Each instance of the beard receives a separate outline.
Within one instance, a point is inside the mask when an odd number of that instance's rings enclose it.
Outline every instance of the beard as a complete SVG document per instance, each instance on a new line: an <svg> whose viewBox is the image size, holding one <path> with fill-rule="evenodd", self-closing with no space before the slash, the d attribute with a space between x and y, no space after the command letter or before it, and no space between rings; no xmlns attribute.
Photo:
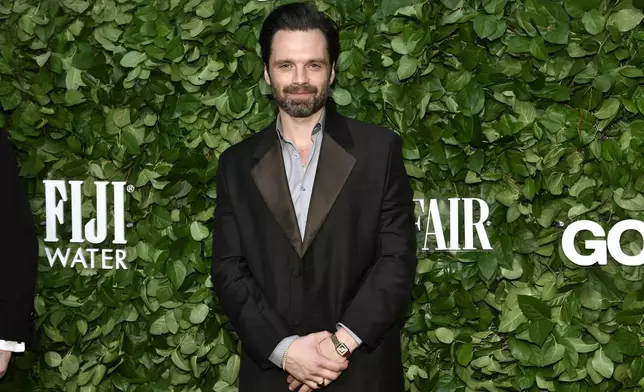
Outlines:
<svg viewBox="0 0 644 392"><path fill-rule="evenodd" d="M304 85L291 85L281 88L278 86L272 86L273 95L279 107L283 109L288 114L293 117L297 117L301 118L310 116L320 110L325 104L329 96L330 88L330 83L327 81L320 89L313 85L308 84ZM295 93L309 93L314 95L309 98L305 98L293 99L287 98L287 94L292 94Z"/></svg>

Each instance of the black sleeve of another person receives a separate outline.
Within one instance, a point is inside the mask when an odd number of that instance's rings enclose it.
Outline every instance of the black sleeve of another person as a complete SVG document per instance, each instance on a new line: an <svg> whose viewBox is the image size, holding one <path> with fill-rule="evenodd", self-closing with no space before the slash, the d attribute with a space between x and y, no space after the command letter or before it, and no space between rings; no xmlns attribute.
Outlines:
<svg viewBox="0 0 644 392"><path fill-rule="evenodd" d="M7 131L0 129L0 195L0 263L0 340L24 342L30 345L33 339L33 321L32 317L38 262L38 244L33 217L26 190L19 176L19 171L16 157L11 144L8 139Z"/></svg>

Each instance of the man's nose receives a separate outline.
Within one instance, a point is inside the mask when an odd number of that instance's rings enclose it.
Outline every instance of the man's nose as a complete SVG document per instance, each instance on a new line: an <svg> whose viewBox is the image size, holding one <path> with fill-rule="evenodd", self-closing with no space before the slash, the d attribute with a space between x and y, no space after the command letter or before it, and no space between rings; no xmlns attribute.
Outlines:
<svg viewBox="0 0 644 392"><path fill-rule="evenodd" d="M296 67L294 75L293 83L296 84L304 84L308 82L308 78L306 70L304 67Z"/></svg>

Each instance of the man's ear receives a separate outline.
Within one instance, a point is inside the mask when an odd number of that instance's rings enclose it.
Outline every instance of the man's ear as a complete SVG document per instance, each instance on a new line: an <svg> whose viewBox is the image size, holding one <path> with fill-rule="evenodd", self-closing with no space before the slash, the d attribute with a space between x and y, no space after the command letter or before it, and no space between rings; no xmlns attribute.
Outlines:
<svg viewBox="0 0 644 392"><path fill-rule="evenodd" d="M268 67L265 63L264 68L264 78L266 82L269 86L271 86L270 75L268 69Z"/></svg>
<svg viewBox="0 0 644 392"><path fill-rule="evenodd" d="M329 85L332 85L335 79L335 63L333 63L331 67L330 79L329 80Z"/></svg>

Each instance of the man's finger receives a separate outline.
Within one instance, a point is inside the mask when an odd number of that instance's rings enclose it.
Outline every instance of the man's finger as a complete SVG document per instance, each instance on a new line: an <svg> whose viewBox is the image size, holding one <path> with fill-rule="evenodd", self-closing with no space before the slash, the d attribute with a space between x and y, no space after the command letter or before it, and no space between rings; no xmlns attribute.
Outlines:
<svg viewBox="0 0 644 392"><path fill-rule="evenodd" d="M330 371L326 369L320 368L322 369L318 369L315 373L315 376L319 378L323 378L327 380L327 384L330 381L334 381L340 376L341 372L336 372Z"/></svg>
<svg viewBox="0 0 644 392"><path fill-rule="evenodd" d="M329 331L323 330L325 331L321 331L314 334L314 336L320 340L322 340L331 336L331 334Z"/></svg>
<svg viewBox="0 0 644 392"><path fill-rule="evenodd" d="M348 366L348 360L342 362L338 362L328 358L321 354L319 357L318 365L323 368L335 372L340 372L345 370Z"/></svg>
<svg viewBox="0 0 644 392"><path fill-rule="evenodd" d="M303 383L296 379L293 379L289 384L289 390L291 391L295 391L298 387L302 385L302 384ZM305 386L308 390L308 388L306 385L302 387L305 388ZM300 392L303 390L304 389L300 389Z"/></svg>
<svg viewBox="0 0 644 392"><path fill-rule="evenodd" d="M295 378L293 375L289 374L287 377L287 382L289 385L289 390L291 391L295 391L298 387L302 385L302 382Z"/></svg>

